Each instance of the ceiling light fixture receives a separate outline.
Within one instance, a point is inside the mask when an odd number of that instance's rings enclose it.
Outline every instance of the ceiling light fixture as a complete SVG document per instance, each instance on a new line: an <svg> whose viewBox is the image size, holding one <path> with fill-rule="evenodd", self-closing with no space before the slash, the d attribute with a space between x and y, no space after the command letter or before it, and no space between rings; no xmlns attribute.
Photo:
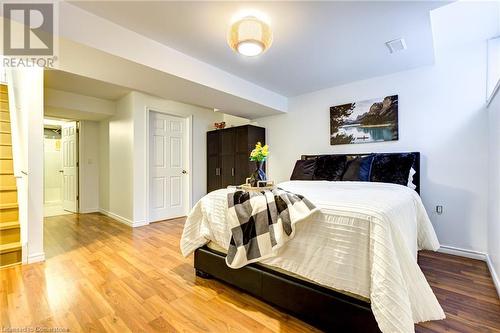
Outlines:
<svg viewBox="0 0 500 333"><path fill-rule="evenodd" d="M255 16L246 16L236 21L231 25L228 36L228 42L230 47L237 52L246 56L256 56L262 53L270 47L272 42L272 32L269 25Z"/></svg>

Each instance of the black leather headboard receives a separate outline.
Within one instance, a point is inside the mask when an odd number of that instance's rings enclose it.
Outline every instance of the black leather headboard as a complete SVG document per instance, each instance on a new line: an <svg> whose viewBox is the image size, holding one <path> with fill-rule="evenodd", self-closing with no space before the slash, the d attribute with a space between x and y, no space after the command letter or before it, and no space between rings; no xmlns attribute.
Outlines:
<svg viewBox="0 0 500 333"><path fill-rule="evenodd" d="M413 177L413 183L414 183L416 187L415 191L420 194L420 152L404 152L400 153L383 153L386 154L411 154L415 156L415 158L413 166L412 166L416 173ZM303 160L312 159L316 158L320 156L331 155L340 156L347 156L348 159L353 158L359 156L365 156L370 154L372 153L351 153L347 154L331 154L309 155L302 155L301 158Z"/></svg>

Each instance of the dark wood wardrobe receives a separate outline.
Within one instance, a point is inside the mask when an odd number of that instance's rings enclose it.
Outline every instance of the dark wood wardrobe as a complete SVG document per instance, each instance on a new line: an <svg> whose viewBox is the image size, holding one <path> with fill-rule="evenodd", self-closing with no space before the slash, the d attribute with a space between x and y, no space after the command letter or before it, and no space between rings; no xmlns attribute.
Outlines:
<svg viewBox="0 0 500 333"><path fill-rule="evenodd" d="M244 184L246 180L255 169L255 162L248 161L250 153L254 148L256 143L261 142L264 146L265 142L265 128L249 125L221 129L207 132L207 192L226 187L230 185L239 185Z"/></svg>

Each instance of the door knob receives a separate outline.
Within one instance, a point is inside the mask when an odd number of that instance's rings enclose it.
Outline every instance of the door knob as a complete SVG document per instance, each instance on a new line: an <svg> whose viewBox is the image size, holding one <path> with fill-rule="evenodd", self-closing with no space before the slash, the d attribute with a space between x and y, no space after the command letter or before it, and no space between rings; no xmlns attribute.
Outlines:
<svg viewBox="0 0 500 333"><path fill-rule="evenodd" d="M182 170L183 175L184 174L187 174L187 171L186 170Z"/></svg>
<svg viewBox="0 0 500 333"><path fill-rule="evenodd" d="M65 171L63 170L59 170L59 173L63 173Z"/></svg>

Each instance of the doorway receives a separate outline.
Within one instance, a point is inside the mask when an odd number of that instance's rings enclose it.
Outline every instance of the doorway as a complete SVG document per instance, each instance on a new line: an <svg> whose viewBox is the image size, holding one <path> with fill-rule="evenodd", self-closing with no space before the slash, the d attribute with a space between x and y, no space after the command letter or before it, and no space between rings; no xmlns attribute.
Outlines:
<svg viewBox="0 0 500 333"><path fill-rule="evenodd" d="M188 173L188 168L190 161L190 143L188 139L190 131L189 127L190 123L188 119L158 112L149 111L149 175L148 179L149 187L149 221L153 222L185 216L190 205L190 177Z"/></svg>
<svg viewBox="0 0 500 333"><path fill-rule="evenodd" d="M76 213L78 212L78 123L75 121L66 121L46 118L44 121L44 215L45 217Z"/></svg>

